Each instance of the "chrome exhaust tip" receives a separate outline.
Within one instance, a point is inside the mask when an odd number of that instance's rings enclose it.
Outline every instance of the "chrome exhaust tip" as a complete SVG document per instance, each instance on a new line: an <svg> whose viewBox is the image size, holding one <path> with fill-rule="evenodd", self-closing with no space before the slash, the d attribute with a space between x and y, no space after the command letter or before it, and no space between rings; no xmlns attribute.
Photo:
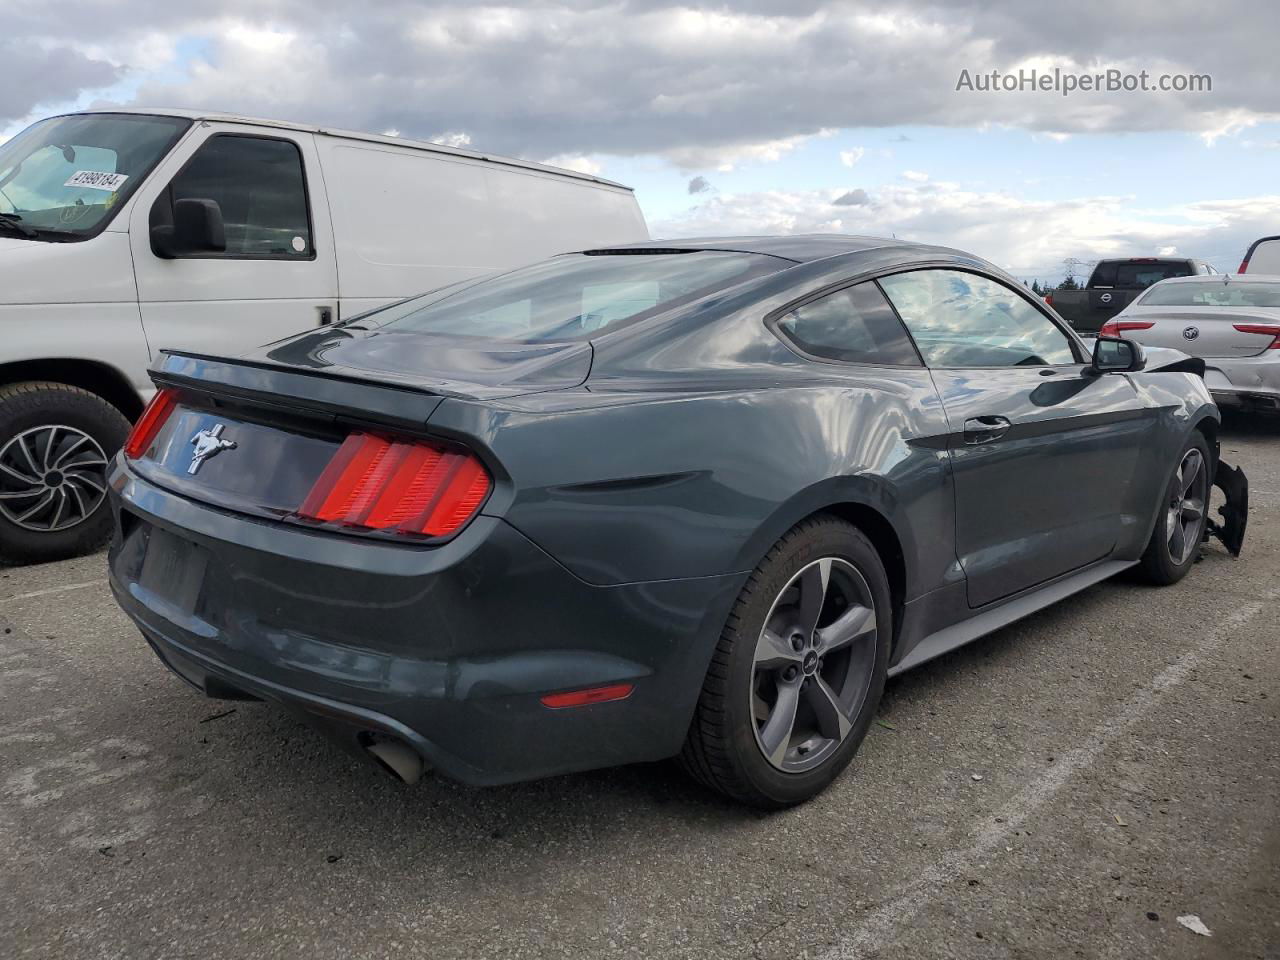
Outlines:
<svg viewBox="0 0 1280 960"><path fill-rule="evenodd" d="M383 769L405 784L415 784L427 769L426 763L418 753L401 741L390 739L380 739L366 745L366 750Z"/></svg>

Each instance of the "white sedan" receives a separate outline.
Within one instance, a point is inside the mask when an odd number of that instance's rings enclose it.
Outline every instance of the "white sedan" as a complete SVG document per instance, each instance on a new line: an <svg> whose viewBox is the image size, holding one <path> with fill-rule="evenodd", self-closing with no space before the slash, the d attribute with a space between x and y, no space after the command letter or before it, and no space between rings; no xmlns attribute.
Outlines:
<svg viewBox="0 0 1280 960"><path fill-rule="evenodd" d="M1280 411L1280 276L1217 274L1171 278L1154 284L1099 331L1100 336L1121 336L1151 347L1171 347L1206 361L1205 381L1218 404L1258 410Z"/></svg>

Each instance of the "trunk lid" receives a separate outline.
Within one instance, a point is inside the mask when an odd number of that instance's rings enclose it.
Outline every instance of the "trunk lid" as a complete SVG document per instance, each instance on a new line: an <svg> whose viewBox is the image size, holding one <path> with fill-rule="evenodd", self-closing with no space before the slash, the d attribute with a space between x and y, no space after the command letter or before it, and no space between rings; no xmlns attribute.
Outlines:
<svg viewBox="0 0 1280 960"><path fill-rule="evenodd" d="M1227 358L1255 356L1267 349L1276 337L1266 334L1241 332L1235 329L1235 324L1280 324L1280 309L1258 308L1252 310L1190 307L1163 307L1129 312L1118 320L1154 323L1150 329L1124 331L1122 335L1132 338L1145 345L1175 348L1189 355L1205 358Z"/></svg>
<svg viewBox="0 0 1280 960"><path fill-rule="evenodd" d="M591 354L588 344L551 345L572 349L521 356L519 349L487 350L481 345L430 351L434 377L412 377L408 372L423 351L421 336L376 340L380 357L393 341L401 352L393 370L357 374L357 363L374 363L364 346L373 340L328 333L305 337L267 348L262 358L231 359L164 351L151 374L164 393L166 408L155 429L135 451L127 448L129 466L145 479L176 494L263 519L302 523L299 513L350 437L377 436L397 444L424 445L450 454L439 462L442 471L461 454L480 459L491 477L501 471L480 452L469 452L455 440L429 436L426 424L446 395L489 398L530 392L534 382L543 390L576 385L585 374L573 369ZM460 360L455 377L441 376L444 355ZM463 360L471 365L463 380ZM334 363L331 350L345 362Z"/></svg>

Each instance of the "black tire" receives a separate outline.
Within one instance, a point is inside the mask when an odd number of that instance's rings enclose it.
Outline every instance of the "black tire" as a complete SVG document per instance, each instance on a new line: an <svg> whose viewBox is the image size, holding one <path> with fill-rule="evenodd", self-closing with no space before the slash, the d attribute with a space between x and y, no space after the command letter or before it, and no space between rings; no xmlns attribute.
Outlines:
<svg viewBox="0 0 1280 960"><path fill-rule="evenodd" d="M780 809L806 801L825 789L852 760L871 723L883 692L893 631L891 595L881 559L869 539L859 529L837 518L823 515L802 522L779 540L748 579L729 616L712 659L680 759L683 766L698 781L743 803L765 809ZM849 705L848 732L825 743L828 752L815 767L799 772L785 772L767 758L756 726L766 722L758 716L756 649L770 615L802 573L826 557L842 562L840 570L855 569L874 604L874 650L860 653L865 694L858 708L856 698ZM842 600L829 600L825 580L821 624L835 619ZM818 684L806 659L799 682Z"/></svg>
<svg viewBox="0 0 1280 960"><path fill-rule="evenodd" d="M1182 579L1200 556L1209 506L1209 495L1212 488L1211 472L1213 465L1207 440L1199 431L1195 431L1188 439L1173 468L1170 477L1163 490L1152 535L1141 559L1137 572L1141 579L1156 585L1170 585ZM1174 555L1175 544L1171 543L1171 514L1175 497L1181 485L1181 472L1184 464L1193 452L1200 453L1201 473L1199 482L1200 516L1190 536L1184 535L1180 538L1186 545L1185 555L1180 558Z"/></svg>
<svg viewBox="0 0 1280 960"><path fill-rule="evenodd" d="M22 479L3 469L4 455L25 456L12 444L25 435L36 448L36 461L41 461L39 428L62 427L66 432L52 434L57 447L48 458L56 463L60 450L68 451L64 463L77 466L75 470L40 472L45 464L20 461L23 474L39 478L42 484L51 479L68 483L63 515L53 519L56 503L26 522L31 525L48 522L49 529L34 529L17 521L26 510L41 499L36 494L29 499L6 497L0 510L0 563L19 564L51 561L89 553L107 543L113 521L104 495L100 499L92 484L96 482L105 489L105 465L99 473L98 460L111 458L122 445L131 426L123 415L99 396L79 388L54 382L30 381L0 387L0 496L24 489ZM77 519L82 504L86 517ZM86 435L92 443L79 440Z"/></svg>

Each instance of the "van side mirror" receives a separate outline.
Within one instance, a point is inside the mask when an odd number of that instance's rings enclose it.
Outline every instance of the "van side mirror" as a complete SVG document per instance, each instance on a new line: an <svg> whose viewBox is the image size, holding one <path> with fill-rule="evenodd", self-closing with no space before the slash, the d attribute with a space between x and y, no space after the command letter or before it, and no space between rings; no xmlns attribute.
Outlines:
<svg viewBox="0 0 1280 960"><path fill-rule="evenodd" d="M1116 337L1098 336L1094 344L1091 368L1095 374L1110 372L1137 372L1145 368L1146 361L1145 354L1140 344L1134 341Z"/></svg>
<svg viewBox="0 0 1280 960"><path fill-rule="evenodd" d="M150 232L153 250L159 257L170 258L184 255L226 251L224 223L218 202L211 199L177 199L173 205L173 225L157 224L152 226Z"/></svg>

